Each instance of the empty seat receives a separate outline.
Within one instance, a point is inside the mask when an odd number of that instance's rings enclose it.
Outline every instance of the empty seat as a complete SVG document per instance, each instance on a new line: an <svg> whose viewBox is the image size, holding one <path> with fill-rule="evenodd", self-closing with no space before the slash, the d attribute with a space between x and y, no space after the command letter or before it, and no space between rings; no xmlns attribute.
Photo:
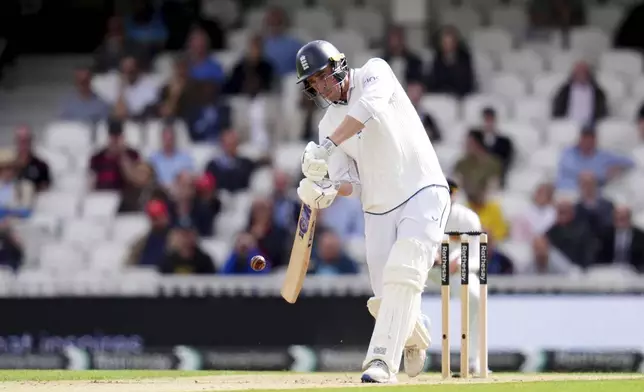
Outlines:
<svg viewBox="0 0 644 392"><path fill-rule="evenodd" d="M511 33L515 37L520 38L524 38L528 26L528 22L525 7L521 6L506 6L497 7L493 8L490 14L490 24L493 26L497 26Z"/></svg>
<svg viewBox="0 0 644 392"><path fill-rule="evenodd" d="M86 196L83 202L83 216L87 218L106 218L110 219L115 216L120 204L120 193L113 191L102 191L98 192L92 192Z"/></svg>
<svg viewBox="0 0 644 392"><path fill-rule="evenodd" d="M421 107L425 110L436 120L442 123L451 123L458 119L459 115L459 104L456 98L450 95L436 94L429 94L424 96L421 101Z"/></svg>
<svg viewBox="0 0 644 392"><path fill-rule="evenodd" d="M617 5L608 5L604 6L591 6L588 11L588 24L591 26L595 26L599 28L607 34L613 34L624 16L624 8Z"/></svg>
<svg viewBox="0 0 644 392"><path fill-rule="evenodd" d="M79 194L66 192L50 191L41 192L36 199L34 210L35 214L49 215L50 216L65 218L73 218L79 215L80 198Z"/></svg>
<svg viewBox="0 0 644 392"><path fill-rule="evenodd" d="M639 145L631 151L631 157L635 162L638 167L643 168L644 168L644 145Z"/></svg>
<svg viewBox="0 0 644 392"><path fill-rule="evenodd" d="M482 17L473 7L461 6L459 7L451 7L443 9L440 16L441 20L444 25L450 25L456 27L464 37L468 37L474 31L478 29L482 26Z"/></svg>
<svg viewBox="0 0 644 392"><path fill-rule="evenodd" d="M117 241L109 242L103 242L97 241L90 251L90 259L89 268L94 270L105 271L118 271L126 266L126 258L130 249L126 244Z"/></svg>
<svg viewBox="0 0 644 392"><path fill-rule="evenodd" d="M562 73L546 73L544 74L536 75L533 80L533 86L532 90L534 95L537 97L552 99L554 96L566 81L569 75Z"/></svg>
<svg viewBox="0 0 644 392"><path fill-rule="evenodd" d="M162 145L161 141L164 124L163 120L152 120L147 123L145 127L147 136L147 147L154 149L159 149ZM186 124L182 120L178 120L173 123L177 147L186 148L191 144L190 138Z"/></svg>
<svg viewBox="0 0 644 392"><path fill-rule="evenodd" d="M571 72L575 64L579 61L584 59L583 53L571 50L550 50L547 57L548 61L549 70L554 73L562 73L567 74Z"/></svg>
<svg viewBox="0 0 644 392"><path fill-rule="evenodd" d="M524 241L508 241L498 245L499 251L505 254L512 262L517 272L525 271L526 268L534 261L534 257L531 244L527 243Z"/></svg>
<svg viewBox="0 0 644 392"><path fill-rule="evenodd" d="M42 245L40 256L40 269L63 272L68 271L76 271L85 267L85 262L84 255L81 248L67 243L51 243Z"/></svg>
<svg viewBox="0 0 644 392"><path fill-rule="evenodd" d="M244 230L248 222L248 212L227 211L221 213L216 217L215 226L215 231L220 239L228 241L232 241L237 234Z"/></svg>
<svg viewBox="0 0 644 392"><path fill-rule="evenodd" d="M509 74L500 74L493 77L490 82L488 91L493 94L512 100L518 98L522 98L527 95L527 85L523 79L515 75Z"/></svg>
<svg viewBox="0 0 644 392"><path fill-rule="evenodd" d="M469 41L473 50L489 52L496 54L504 53L512 50L513 42L511 34L501 28L494 28L478 29L470 33L470 39Z"/></svg>
<svg viewBox="0 0 644 392"><path fill-rule="evenodd" d="M330 31L326 37L328 41L333 43L338 46L338 48L348 56L368 49L368 45L364 37L349 27L345 27L347 28Z"/></svg>
<svg viewBox="0 0 644 392"><path fill-rule="evenodd" d="M613 50L602 53L600 57L600 62L599 66L602 71L610 72L635 77L641 76L642 72L643 72L642 55L634 50Z"/></svg>
<svg viewBox="0 0 644 392"><path fill-rule="evenodd" d="M503 53L501 56L501 66L503 71L528 76L532 76L544 72L545 66L545 61L539 54L532 50L520 50L518 51L514 51Z"/></svg>
<svg viewBox="0 0 644 392"><path fill-rule="evenodd" d="M634 123L628 120L614 119L607 119L598 123L597 126L597 139L599 147L611 150L625 153L631 151L633 147L639 145L639 139L637 130Z"/></svg>
<svg viewBox="0 0 644 392"><path fill-rule="evenodd" d="M218 239L210 238L200 240L200 244L203 249L213 260L218 270L222 268L230 256L232 251L232 246L231 248L230 242Z"/></svg>
<svg viewBox="0 0 644 392"><path fill-rule="evenodd" d="M510 221L519 215L523 212L529 207L530 203L530 199L526 197L525 193L515 193L505 192L499 196L499 202L502 209L503 215L506 219L506 220Z"/></svg>
<svg viewBox="0 0 644 392"><path fill-rule="evenodd" d="M62 233L62 239L67 242L79 245L85 249L87 249L87 244L91 247L95 244L105 240L108 235L108 225L102 221L94 219L74 219L65 221Z"/></svg>
<svg viewBox="0 0 644 392"><path fill-rule="evenodd" d="M195 169L200 172L204 171L210 161L220 154L218 147L209 143L196 143L190 146L189 152L195 164Z"/></svg>
<svg viewBox="0 0 644 392"><path fill-rule="evenodd" d="M349 257L358 263L366 263L366 252L365 239L362 237L353 237L348 239L345 243L345 249Z"/></svg>
<svg viewBox="0 0 644 392"><path fill-rule="evenodd" d="M523 197L527 199L533 194L537 186L549 178L547 172L541 169L532 166L524 168L514 169L510 171L506 180L506 189L513 194L523 194Z"/></svg>
<svg viewBox="0 0 644 392"><path fill-rule="evenodd" d="M600 72L596 75L596 79L598 83L603 89L606 95L610 102L614 106L618 105L627 95L627 90L626 85L623 79L619 76L615 74L608 72Z"/></svg>
<svg viewBox="0 0 644 392"><path fill-rule="evenodd" d="M113 241L121 243L131 243L137 240L149 230L150 226L150 222L145 214L123 214L116 217L113 223L112 238Z"/></svg>
<svg viewBox="0 0 644 392"><path fill-rule="evenodd" d="M343 26L346 28L350 28L355 30L364 36L367 41L371 43L382 40L382 35L385 28L385 20L382 13L375 9L367 7L360 7L358 8L350 8L343 11Z"/></svg>
<svg viewBox="0 0 644 392"><path fill-rule="evenodd" d="M327 35L329 31L333 30L335 26L333 15L324 8L320 7L318 8L303 8L295 10L294 23L294 27L305 30L315 37L323 37Z"/></svg>
<svg viewBox="0 0 644 392"><path fill-rule="evenodd" d="M571 30L569 40L571 49L582 52L588 55L592 58L596 58L610 46L610 41L608 35L600 29L596 27L576 27Z"/></svg>
<svg viewBox="0 0 644 392"><path fill-rule="evenodd" d="M547 141L550 145L558 147L569 147L573 145L578 141L580 133L580 127L576 122L568 120L557 120L551 122L546 129L546 135Z"/></svg>
<svg viewBox="0 0 644 392"><path fill-rule="evenodd" d="M66 151L89 150L91 147L92 130L87 124L79 122L63 121L58 121L47 125L44 132L45 146L49 148Z"/></svg>
<svg viewBox="0 0 644 392"><path fill-rule="evenodd" d="M562 148L550 145L542 147L533 152L529 159L530 159L530 167L535 170L540 170L548 175L555 173L561 156Z"/></svg>
<svg viewBox="0 0 644 392"><path fill-rule="evenodd" d="M253 194L258 195L270 195L272 192L274 187L273 182L274 173L272 169L268 168L260 168L253 173L250 180L250 190Z"/></svg>
<svg viewBox="0 0 644 392"><path fill-rule="evenodd" d="M509 137L513 142L515 150L515 161L521 161L526 160L530 153L542 145L542 136L539 129L529 123L514 121L506 121L499 124L499 129L501 133Z"/></svg>
<svg viewBox="0 0 644 392"><path fill-rule="evenodd" d="M515 120L519 121L540 122L545 122L549 120L551 116L551 112L550 103L547 99L539 97L526 97L514 100L514 108L513 112Z"/></svg>
<svg viewBox="0 0 644 392"><path fill-rule="evenodd" d="M286 143L280 145L275 149L274 156L273 155L275 168L283 170L292 175L296 174L301 170L300 166L301 156L306 146L305 143Z"/></svg>

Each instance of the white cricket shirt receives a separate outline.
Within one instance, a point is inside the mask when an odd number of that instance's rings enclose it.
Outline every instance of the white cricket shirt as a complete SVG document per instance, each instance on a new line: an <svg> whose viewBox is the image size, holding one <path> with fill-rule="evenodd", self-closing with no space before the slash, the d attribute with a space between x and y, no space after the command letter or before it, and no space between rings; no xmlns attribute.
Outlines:
<svg viewBox="0 0 644 392"><path fill-rule="evenodd" d="M337 147L329 160L329 176L331 180L340 181L359 182L361 189L361 201L365 212L375 214L383 214L395 209L413 196L422 189L434 185L448 187L437 157L420 118L402 86L387 63L380 58L372 58L361 68L350 70L350 87L347 105L333 105L328 108L319 125L319 134L320 142L332 134L344 119L347 114L366 125L363 130Z"/></svg>

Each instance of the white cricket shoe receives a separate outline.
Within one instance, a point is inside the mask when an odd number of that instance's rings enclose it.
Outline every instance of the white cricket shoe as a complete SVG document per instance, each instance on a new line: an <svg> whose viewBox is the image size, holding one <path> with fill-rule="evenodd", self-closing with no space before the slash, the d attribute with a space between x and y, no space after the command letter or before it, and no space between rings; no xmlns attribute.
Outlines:
<svg viewBox="0 0 644 392"><path fill-rule="evenodd" d="M396 383L397 381L396 375L391 372L385 362L381 360L375 360L370 362L367 368L363 373L361 377L362 383Z"/></svg>
<svg viewBox="0 0 644 392"><path fill-rule="evenodd" d="M405 373L410 377L416 377L424 370L427 356L427 351L414 346L412 347L405 347L403 354ZM428 332L427 336L430 336L429 330L430 332L431 324L429 318L421 314L420 319ZM431 346L431 339L429 343Z"/></svg>

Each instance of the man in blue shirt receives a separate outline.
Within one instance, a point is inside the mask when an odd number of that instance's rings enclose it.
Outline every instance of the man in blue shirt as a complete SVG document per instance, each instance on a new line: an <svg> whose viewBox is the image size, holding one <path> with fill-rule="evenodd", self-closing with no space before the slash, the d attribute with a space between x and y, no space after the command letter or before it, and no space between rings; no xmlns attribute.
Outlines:
<svg viewBox="0 0 644 392"><path fill-rule="evenodd" d="M634 162L629 158L597 148L596 132L594 128L590 127L585 127L582 131L580 136L579 143L575 146L567 148L562 154L560 158L556 185L558 190L571 191L577 191L579 176L582 172L592 172L600 185L604 185L608 182L634 166Z"/></svg>
<svg viewBox="0 0 644 392"><path fill-rule="evenodd" d="M162 149L151 156L150 161L154 168L160 183L167 188L172 185L177 175L184 171L192 172L194 169L194 163L192 157L187 153L177 150L176 143L176 137L172 125L166 125L162 133Z"/></svg>
<svg viewBox="0 0 644 392"><path fill-rule="evenodd" d="M286 33L286 17L284 11L280 8L274 7L267 10L265 21L267 29L267 33L264 38L264 52L273 66L276 72L279 76L283 76L295 72L295 63L293 60L296 56L299 49L303 46L302 42Z"/></svg>

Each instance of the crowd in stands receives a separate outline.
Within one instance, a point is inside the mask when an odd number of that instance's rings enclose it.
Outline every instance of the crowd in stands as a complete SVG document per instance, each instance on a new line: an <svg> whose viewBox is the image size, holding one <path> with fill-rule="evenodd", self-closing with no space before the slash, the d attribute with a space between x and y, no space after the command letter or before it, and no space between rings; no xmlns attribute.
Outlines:
<svg viewBox="0 0 644 392"><path fill-rule="evenodd" d="M102 143L86 161L89 191L118 193L118 216L147 215L146 230L130 240L123 265L155 267L164 274L266 274L286 266L301 205L293 191L300 174L280 168L273 153L281 142L302 142L316 139L317 123L322 113L312 102L297 94L298 121L281 122L282 112L271 105L286 95L284 82L295 71L295 54L304 41L290 32L286 10L276 7L266 8L262 30L245 36L246 51L228 65L214 51L225 49L229 30L213 22L196 24L187 35L184 50L169 57L163 50L168 33L162 17L143 0L144 7L127 16L114 16L108 20L104 42L97 48L92 62L74 70L75 91L62 99L58 121L91 123L92 139ZM480 73L481 59L456 25L442 25L434 36L432 57L409 47L404 26L393 25L384 30L383 44L368 52L387 60L416 106L446 172L461 184L461 201L477 212L490 238L490 274L576 274L596 264L629 265L644 273L644 231L634 225L633 205L608 196L603 191L639 169L639 160L624 149L603 148L602 121L619 116L608 86L598 79L591 60L574 59L567 80L558 80L546 105L535 105L523 119L534 118L525 129L510 129L507 112L494 100L481 101L462 123L445 121L445 102L463 107L478 93L489 93L492 76ZM28 217L41 194L52 191L57 180L47 160L34 146L31 128L22 125L15 130L15 146L0 151L0 202L5 219L0 226L0 263L19 271L26 258L22 238L11 228L10 219ZM311 274L353 274L366 270L358 248L364 235L361 205L356 198L341 198L322 212L316 235ZM587 1L532 1L526 10L531 20L524 40L540 40L544 32L565 31L587 24ZM540 149L535 135L520 135L535 128L550 129L550 121L566 125L547 142L558 140L557 155L532 158ZM530 175L525 163L539 159L541 167L553 169L550 177L521 179L520 184L532 181L519 203L509 203L507 195L517 195L516 175ZM212 252L203 242L221 235L220 229L239 225L240 232L229 238L230 253ZM253 194L244 223L225 221L223 213L249 193ZM636 115L624 120L635 143L644 144L644 101ZM630 17L617 32L617 46L628 46L639 58L644 45L627 39ZM251 192L257 175L270 173L270 192L257 196ZM251 271L248 260L260 253L270 262L264 272ZM132 142L150 139L149 123L159 123L158 144ZM170 59L171 71L160 77L157 72L162 61ZM195 146L219 151L215 154L195 155ZM516 244L530 244L530 253L511 251ZM132 134L147 128L147 136ZM333 42L343 51L345 42ZM349 52L349 59L360 58Z"/></svg>

